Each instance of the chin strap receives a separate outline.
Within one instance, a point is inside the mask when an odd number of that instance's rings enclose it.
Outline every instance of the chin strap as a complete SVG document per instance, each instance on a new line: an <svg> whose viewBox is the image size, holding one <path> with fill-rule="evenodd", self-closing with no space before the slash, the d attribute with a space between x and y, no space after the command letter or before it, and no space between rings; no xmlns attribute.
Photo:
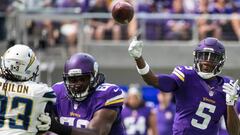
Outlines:
<svg viewBox="0 0 240 135"><path fill-rule="evenodd" d="M209 79L215 76L213 73L207 73L201 72L197 72L200 77L204 79Z"/></svg>

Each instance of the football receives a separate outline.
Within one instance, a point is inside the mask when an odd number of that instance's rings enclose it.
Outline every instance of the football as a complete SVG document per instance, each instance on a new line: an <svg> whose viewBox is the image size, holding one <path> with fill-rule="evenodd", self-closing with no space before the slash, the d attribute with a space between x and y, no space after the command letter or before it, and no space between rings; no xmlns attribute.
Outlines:
<svg viewBox="0 0 240 135"><path fill-rule="evenodd" d="M129 23L132 19L134 15L134 9L132 5L128 2L123 0L119 1L116 1L118 2L114 3L112 10L112 16L115 21L121 24L125 24Z"/></svg>

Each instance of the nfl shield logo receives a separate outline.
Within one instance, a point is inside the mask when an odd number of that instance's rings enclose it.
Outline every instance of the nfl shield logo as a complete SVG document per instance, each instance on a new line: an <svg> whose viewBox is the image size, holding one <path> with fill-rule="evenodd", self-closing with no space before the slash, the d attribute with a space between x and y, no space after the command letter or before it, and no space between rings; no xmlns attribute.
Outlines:
<svg viewBox="0 0 240 135"><path fill-rule="evenodd" d="M209 96L213 96L214 94L214 92L210 90L209 92Z"/></svg>

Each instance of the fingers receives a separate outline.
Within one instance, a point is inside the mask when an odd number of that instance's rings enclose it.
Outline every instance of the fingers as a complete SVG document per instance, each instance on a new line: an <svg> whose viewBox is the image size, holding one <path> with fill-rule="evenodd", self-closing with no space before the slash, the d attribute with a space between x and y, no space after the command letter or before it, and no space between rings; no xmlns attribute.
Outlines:
<svg viewBox="0 0 240 135"><path fill-rule="evenodd" d="M233 86L228 83L224 83L223 88L223 92L225 92L227 94L231 95L235 95L236 93L236 92Z"/></svg>
<svg viewBox="0 0 240 135"><path fill-rule="evenodd" d="M42 114L38 117L39 121L40 121L44 123L50 123L51 121L51 119L48 113L44 114Z"/></svg>
<svg viewBox="0 0 240 135"><path fill-rule="evenodd" d="M50 127L50 125L46 124L42 125L37 125L38 130L41 131L47 131Z"/></svg>
<svg viewBox="0 0 240 135"><path fill-rule="evenodd" d="M224 83L223 88L224 89L233 89L233 86L232 85L228 83Z"/></svg>
<svg viewBox="0 0 240 135"><path fill-rule="evenodd" d="M233 85L236 89L238 85L238 80L239 82L238 78L234 83Z"/></svg>
<svg viewBox="0 0 240 135"><path fill-rule="evenodd" d="M136 41L137 40L137 36L134 36L132 39L132 41Z"/></svg>
<svg viewBox="0 0 240 135"><path fill-rule="evenodd" d="M141 38L141 34L139 31L133 38L133 39L130 43L129 47L128 48L129 55L134 58L139 58L142 54L143 42L140 40L139 39Z"/></svg>
<svg viewBox="0 0 240 135"><path fill-rule="evenodd" d="M223 93L224 92L227 94L231 95L235 95L236 93L234 90L230 89L223 89Z"/></svg>
<svg viewBox="0 0 240 135"><path fill-rule="evenodd" d="M142 38L141 33L138 33L136 36L136 40L139 40L137 41L141 40L141 36Z"/></svg>
<svg viewBox="0 0 240 135"><path fill-rule="evenodd" d="M142 37L142 35L140 31L139 31L132 37L132 41L140 41ZM130 41L131 41L131 40L130 39Z"/></svg>
<svg viewBox="0 0 240 135"><path fill-rule="evenodd" d="M40 117L39 115L38 119L40 122L41 123L37 125L37 129L40 131L46 131L50 128L51 124L51 119L48 113L44 113L46 114L40 114Z"/></svg>
<svg viewBox="0 0 240 135"><path fill-rule="evenodd" d="M235 101L237 100L239 95L237 93L239 88L238 84L238 80L237 80L233 83L224 83L223 88L223 92L227 93L226 94L226 104L228 105L232 105L230 106L234 105Z"/></svg>
<svg viewBox="0 0 240 135"><path fill-rule="evenodd" d="M223 91L232 91L232 93L236 93L239 88L238 84L238 80L237 80L233 83L235 84L229 83L224 83L223 87Z"/></svg>

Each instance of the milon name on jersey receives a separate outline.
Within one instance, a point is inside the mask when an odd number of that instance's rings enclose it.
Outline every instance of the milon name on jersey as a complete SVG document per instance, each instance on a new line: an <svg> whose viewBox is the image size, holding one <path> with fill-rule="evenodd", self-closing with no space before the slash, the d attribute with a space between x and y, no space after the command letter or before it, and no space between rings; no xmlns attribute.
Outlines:
<svg viewBox="0 0 240 135"><path fill-rule="evenodd" d="M5 82L7 83L0 82L0 90L4 91L13 92L25 94L28 94L29 86L23 85L18 85L13 83L9 83Z"/></svg>

